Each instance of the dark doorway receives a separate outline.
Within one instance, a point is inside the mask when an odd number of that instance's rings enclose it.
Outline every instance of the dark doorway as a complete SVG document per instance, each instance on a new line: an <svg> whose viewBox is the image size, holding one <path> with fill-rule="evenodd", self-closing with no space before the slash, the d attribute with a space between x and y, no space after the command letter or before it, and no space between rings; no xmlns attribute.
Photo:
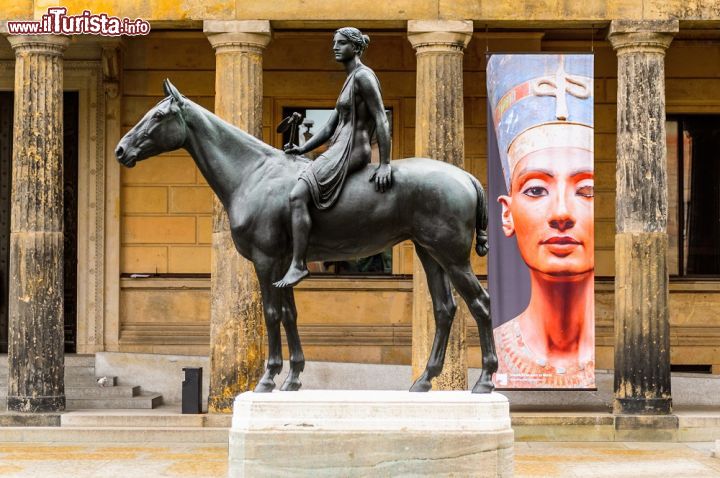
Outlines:
<svg viewBox="0 0 720 478"><path fill-rule="evenodd" d="M677 264L671 269L669 274L688 277L697 276L720 277L720 192L720 115L687 115L669 118L668 139L669 204L670 208L668 231L671 238L677 238L670 250L670 262Z"/></svg>
<svg viewBox="0 0 720 478"><path fill-rule="evenodd" d="M64 181L64 299L65 353L75 353L77 348L77 220L78 212L77 205L78 177L79 107L79 96L77 92L65 92L63 98L64 159L63 163Z"/></svg>
<svg viewBox="0 0 720 478"><path fill-rule="evenodd" d="M65 318L65 353L76 353L77 311L77 209L79 96L77 92L65 92L64 97L63 113L64 129L64 210L65 232L64 242ZM0 92L0 353L7 353L8 341L8 292L9 252L12 146L14 98L13 92Z"/></svg>

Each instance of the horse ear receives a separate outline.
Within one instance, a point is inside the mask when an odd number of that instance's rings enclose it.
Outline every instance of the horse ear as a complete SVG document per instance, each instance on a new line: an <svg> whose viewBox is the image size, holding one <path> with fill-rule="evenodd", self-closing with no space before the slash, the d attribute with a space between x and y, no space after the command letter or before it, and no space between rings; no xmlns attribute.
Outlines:
<svg viewBox="0 0 720 478"><path fill-rule="evenodd" d="M170 81L170 80L166 78L163 83L164 92L166 96L172 96L179 105L183 105L183 98L181 94L177 89Z"/></svg>

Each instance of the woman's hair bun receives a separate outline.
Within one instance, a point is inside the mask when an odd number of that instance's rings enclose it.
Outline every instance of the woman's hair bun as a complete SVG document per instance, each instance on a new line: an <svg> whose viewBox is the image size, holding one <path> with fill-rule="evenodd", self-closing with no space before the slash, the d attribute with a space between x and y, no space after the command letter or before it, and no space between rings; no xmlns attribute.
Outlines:
<svg viewBox="0 0 720 478"><path fill-rule="evenodd" d="M370 39L368 35L364 34L363 33L362 37L365 45L368 45L370 43Z"/></svg>

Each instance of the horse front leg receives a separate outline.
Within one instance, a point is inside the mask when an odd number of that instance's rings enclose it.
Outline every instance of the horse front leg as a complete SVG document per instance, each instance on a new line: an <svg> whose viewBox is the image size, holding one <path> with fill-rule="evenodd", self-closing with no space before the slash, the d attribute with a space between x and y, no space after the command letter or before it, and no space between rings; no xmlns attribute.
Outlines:
<svg viewBox="0 0 720 478"><path fill-rule="evenodd" d="M283 366L281 336L280 328L282 304L275 293L276 288L272 286L272 282L271 267L259 267L256 263L256 272L260 283L266 328L268 347L268 356L266 370L254 390L259 393L267 393L272 392L275 387L274 377L281 372Z"/></svg>
<svg viewBox="0 0 720 478"><path fill-rule="evenodd" d="M277 291L283 296L283 306L281 312L281 320L285 330L288 344L289 354L290 370L286 379L281 387L281 391L296 391L300 389L302 385L299 378L300 373L304 370L305 360L297 327L297 311L294 299L294 294L293 289L288 288Z"/></svg>

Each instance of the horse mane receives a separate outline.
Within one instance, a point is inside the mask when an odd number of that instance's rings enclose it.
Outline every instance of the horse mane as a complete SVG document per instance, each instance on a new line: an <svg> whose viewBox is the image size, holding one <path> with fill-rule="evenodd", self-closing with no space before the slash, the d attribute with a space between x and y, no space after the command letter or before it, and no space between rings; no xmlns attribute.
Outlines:
<svg viewBox="0 0 720 478"><path fill-rule="evenodd" d="M268 144L218 116L214 113L208 110L201 105L183 96L183 98L186 104L192 105L193 109L216 126L232 131L235 135L228 135L232 138L249 145L252 148L263 154L264 157L283 156L284 152Z"/></svg>

